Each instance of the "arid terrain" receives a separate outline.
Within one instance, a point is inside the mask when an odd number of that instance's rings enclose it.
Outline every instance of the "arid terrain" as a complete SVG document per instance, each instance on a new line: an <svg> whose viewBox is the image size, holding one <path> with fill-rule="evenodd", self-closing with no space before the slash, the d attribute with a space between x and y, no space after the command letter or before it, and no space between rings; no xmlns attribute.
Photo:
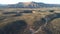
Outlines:
<svg viewBox="0 0 60 34"><path fill-rule="evenodd" d="M58 8L39 8L39 10L37 9L33 9L29 8L31 9L28 9L24 8L26 9L14 8L5 8L3 9L4 8L0 9L0 34L34 34L32 33L37 34L60 34L60 9Z"/></svg>

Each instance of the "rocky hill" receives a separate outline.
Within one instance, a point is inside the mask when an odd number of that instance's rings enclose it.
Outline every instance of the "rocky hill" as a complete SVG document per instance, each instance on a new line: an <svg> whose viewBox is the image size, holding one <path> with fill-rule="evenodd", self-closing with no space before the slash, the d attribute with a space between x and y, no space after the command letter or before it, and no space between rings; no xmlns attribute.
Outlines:
<svg viewBox="0 0 60 34"><path fill-rule="evenodd" d="M0 6L0 7L4 8L2 7L7 8L40 8L47 7L45 8L50 7L50 8L53 7L60 7L60 4L47 4L40 2L18 2L20 3L13 4L9 4L5 6L6 5Z"/></svg>
<svg viewBox="0 0 60 34"><path fill-rule="evenodd" d="M8 5L9 8L13 8L11 7L16 8L38 8L49 7L60 7L60 5L58 4L47 4L40 2L19 2L19 3L12 5Z"/></svg>

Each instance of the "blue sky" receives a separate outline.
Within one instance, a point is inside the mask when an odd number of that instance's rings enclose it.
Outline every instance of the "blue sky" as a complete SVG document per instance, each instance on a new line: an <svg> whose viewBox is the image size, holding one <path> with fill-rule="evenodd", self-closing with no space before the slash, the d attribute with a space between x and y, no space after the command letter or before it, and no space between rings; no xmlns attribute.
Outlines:
<svg viewBox="0 0 60 34"><path fill-rule="evenodd" d="M32 2L30 1L41 2L51 4L60 4L60 0L0 0L0 4L14 4L20 2Z"/></svg>

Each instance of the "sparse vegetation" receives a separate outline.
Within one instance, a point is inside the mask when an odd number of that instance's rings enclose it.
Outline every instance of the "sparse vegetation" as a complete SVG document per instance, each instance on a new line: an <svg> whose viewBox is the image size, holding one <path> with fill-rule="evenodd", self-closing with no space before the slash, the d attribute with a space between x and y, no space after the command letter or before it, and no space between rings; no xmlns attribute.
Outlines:
<svg viewBox="0 0 60 34"><path fill-rule="evenodd" d="M26 12L24 11L23 12L17 12L19 10L15 9L15 10L12 9L12 10L9 9L10 11L8 11L8 9L5 10L5 9L3 11L0 11L0 34L30 34L30 31L29 28L31 26L34 28L35 31L38 31L38 33L35 34L60 34L60 30L59 29L60 28L59 21L60 20L60 17L59 16L60 16L60 13L53 13L53 10L50 10L51 12L48 11L48 12L46 10L48 10L47 8L45 11L42 12L41 10L40 11L37 11L35 13L32 13L32 11L31 12L30 11L26 11ZM46 24L46 18L48 18L48 20L50 19L51 21L47 22L47 24ZM15 10L17 10L16 12ZM57 17L55 17L56 15ZM46 25L45 27L44 25ZM46 17L46 16L48 16ZM44 10L44 9L43 9ZM15 12L14 11L15 11ZM58 19L57 18L58 18ZM39 31L38 30L39 30ZM12 33L13 32L13 33ZM23 32L23 33L22 33Z"/></svg>

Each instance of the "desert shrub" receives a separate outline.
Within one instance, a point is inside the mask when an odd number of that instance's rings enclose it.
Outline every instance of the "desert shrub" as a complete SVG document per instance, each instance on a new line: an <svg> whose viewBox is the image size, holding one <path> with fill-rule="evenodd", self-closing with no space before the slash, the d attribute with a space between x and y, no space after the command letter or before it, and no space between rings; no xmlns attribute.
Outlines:
<svg viewBox="0 0 60 34"><path fill-rule="evenodd" d="M49 12L54 12L54 10L49 10Z"/></svg>

